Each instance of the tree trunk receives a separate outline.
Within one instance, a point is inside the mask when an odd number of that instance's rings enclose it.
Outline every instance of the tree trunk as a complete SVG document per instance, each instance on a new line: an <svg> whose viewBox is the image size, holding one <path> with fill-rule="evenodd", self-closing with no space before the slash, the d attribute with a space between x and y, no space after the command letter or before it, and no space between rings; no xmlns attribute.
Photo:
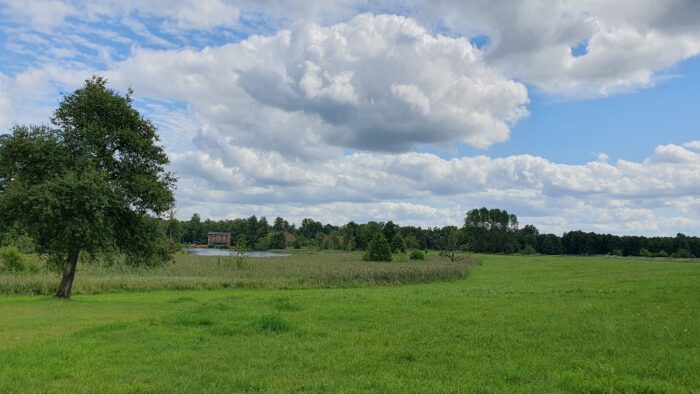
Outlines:
<svg viewBox="0 0 700 394"><path fill-rule="evenodd" d="M72 287L74 279L79 255L79 251L69 254L66 268L65 268L62 280L57 292L56 296L57 298L70 299L72 292Z"/></svg>

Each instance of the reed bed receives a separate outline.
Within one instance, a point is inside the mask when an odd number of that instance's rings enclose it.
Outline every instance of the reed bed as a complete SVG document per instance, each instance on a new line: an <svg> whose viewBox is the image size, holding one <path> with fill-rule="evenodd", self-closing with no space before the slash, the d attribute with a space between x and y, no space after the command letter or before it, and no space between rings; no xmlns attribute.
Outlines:
<svg viewBox="0 0 700 394"><path fill-rule="evenodd" d="M465 256L461 261L451 262L429 254L425 261L410 261L403 255L397 255L394 262L384 263L362 261L359 252L307 251L284 257L246 258L242 261L234 257L195 256L182 253L175 256L173 262L154 268L136 268L117 263L112 265L80 264L74 285L74 294L91 294L135 291L216 289L233 288L259 288L282 289L305 288L356 287L379 285L393 285L457 280L468 275L470 266L478 264L478 260ZM29 294L50 295L55 292L59 279L58 274L49 271L38 261L40 268L38 273L0 274L0 294Z"/></svg>

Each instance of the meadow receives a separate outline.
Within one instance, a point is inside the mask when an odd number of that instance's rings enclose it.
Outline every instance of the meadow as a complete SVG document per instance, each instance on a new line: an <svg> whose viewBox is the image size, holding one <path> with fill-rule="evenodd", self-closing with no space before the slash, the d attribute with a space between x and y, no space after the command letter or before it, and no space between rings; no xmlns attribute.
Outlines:
<svg viewBox="0 0 700 394"><path fill-rule="evenodd" d="M700 263L679 261L598 257L527 256L483 256L478 256L484 263L457 280L404 285L325 288L268 289L250 288L112 293L76 296L68 303L45 296L0 296L0 393L45 392L102 393L141 392L418 392L541 393L564 392L597 393L700 393Z"/></svg>
<svg viewBox="0 0 700 394"><path fill-rule="evenodd" d="M436 252L430 252L425 261L409 261L405 254L396 254L393 263L367 262L361 261L362 252L317 251L305 249L284 251L291 256L283 257L251 257L240 260L233 256L218 257L189 255L184 253L175 254L173 261L157 268L136 268L122 264L93 264L79 263L73 294L95 294L111 292L169 290L205 290L235 288L283 288L345 287L368 286L382 284L398 284L421 283L459 279L468 274L470 266L477 265L480 261L466 256L456 263L440 259ZM61 278L54 272L48 270L36 256L32 256L32 264L38 268L38 273L0 273L0 294L53 295Z"/></svg>

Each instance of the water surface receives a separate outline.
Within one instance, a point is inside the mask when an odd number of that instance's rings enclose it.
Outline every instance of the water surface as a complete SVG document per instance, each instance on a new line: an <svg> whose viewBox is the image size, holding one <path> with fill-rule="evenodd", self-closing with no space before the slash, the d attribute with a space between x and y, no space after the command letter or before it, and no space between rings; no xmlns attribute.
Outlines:
<svg viewBox="0 0 700 394"><path fill-rule="evenodd" d="M235 256L236 254L234 250L221 249L199 248L189 248L185 249L186 253L199 256ZM289 256L289 254L262 252L253 251L255 252L251 252L245 253L245 256L250 257L284 257Z"/></svg>

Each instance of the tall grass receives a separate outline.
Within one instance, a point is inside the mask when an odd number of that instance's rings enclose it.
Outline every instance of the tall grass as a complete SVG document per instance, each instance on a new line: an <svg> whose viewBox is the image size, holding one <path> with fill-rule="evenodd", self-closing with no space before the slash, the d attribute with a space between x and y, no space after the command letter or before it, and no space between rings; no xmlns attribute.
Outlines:
<svg viewBox="0 0 700 394"><path fill-rule="evenodd" d="M410 261L404 256L399 256L398 262L384 263L362 261L360 252L329 252L298 253L287 257L247 258L247 264L240 264L235 257L218 257L177 254L173 262L157 268L135 268L120 264L110 265L80 264L74 285L74 294L90 294L132 291L210 289L233 288L307 288L352 287L379 285L418 283L455 280L467 275L470 266L478 263L477 259L467 258L460 262L443 261L434 255L421 262ZM43 268L37 273L0 274L0 294L32 294L49 295L55 293L59 280L58 275Z"/></svg>

